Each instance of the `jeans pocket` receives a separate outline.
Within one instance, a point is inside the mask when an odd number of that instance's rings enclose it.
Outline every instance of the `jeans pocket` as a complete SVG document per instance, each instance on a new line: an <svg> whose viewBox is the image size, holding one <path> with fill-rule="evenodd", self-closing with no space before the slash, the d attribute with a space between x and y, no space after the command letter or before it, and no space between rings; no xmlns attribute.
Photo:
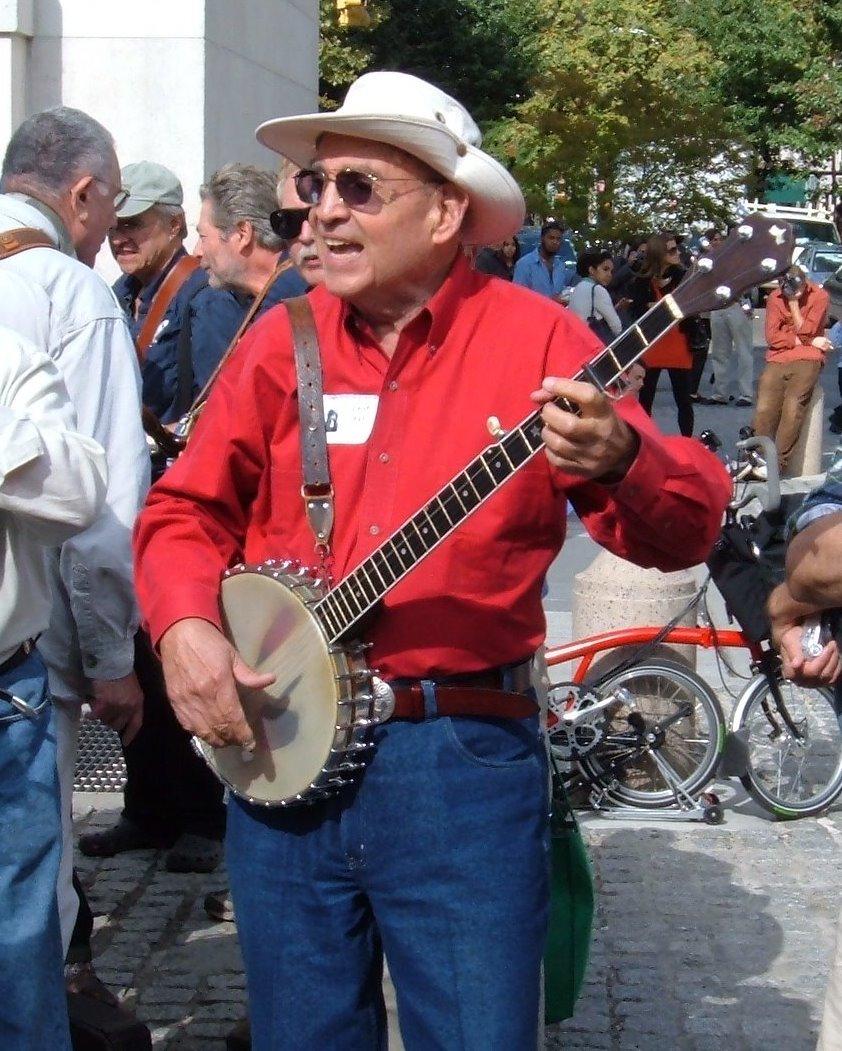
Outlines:
<svg viewBox="0 0 842 1051"><path fill-rule="evenodd" d="M523 720L462 717L451 717L446 720L448 737L455 750L464 758L476 765L501 768L508 767L518 767L530 761L540 760L542 748L537 715Z"/></svg>

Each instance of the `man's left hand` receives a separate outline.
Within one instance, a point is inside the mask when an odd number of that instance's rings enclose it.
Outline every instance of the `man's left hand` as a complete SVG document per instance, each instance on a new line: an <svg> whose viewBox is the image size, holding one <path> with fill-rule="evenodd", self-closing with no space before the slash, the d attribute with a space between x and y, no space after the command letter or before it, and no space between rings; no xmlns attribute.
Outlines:
<svg viewBox="0 0 842 1051"><path fill-rule="evenodd" d="M609 483L620 482L632 464L639 448L639 437L616 413L612 401L590 383L546 377L540 390L531 393L532 400L543 406L542 413L544 424L542 436L550 462L564 472ZM579 408L579 416L566 411L551 403L562 396Z"/></svg>
<svg viewBox="0 0 842 1051"><path fill-rule="evenodd" d="M92 696L90 700L91 710L94 716L119 733L124 745L131 743L141 726L143 717L143 693L135 674L132 672L125 676L114 680L92 680L91 685Z"/></svg>

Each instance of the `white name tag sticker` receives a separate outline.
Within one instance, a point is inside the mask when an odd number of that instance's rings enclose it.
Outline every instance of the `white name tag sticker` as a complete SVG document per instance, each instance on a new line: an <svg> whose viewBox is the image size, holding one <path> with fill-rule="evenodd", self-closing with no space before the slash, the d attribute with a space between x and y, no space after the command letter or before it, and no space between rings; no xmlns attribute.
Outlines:
<svg viewBox="0 0 842 1051"><path fill-rule="evenodd" d="M325 417L326 439L328 444L345 445L361 445L368 441L372 432L379 403L379 395L357 394L325 394L323 399Z"/></svg>

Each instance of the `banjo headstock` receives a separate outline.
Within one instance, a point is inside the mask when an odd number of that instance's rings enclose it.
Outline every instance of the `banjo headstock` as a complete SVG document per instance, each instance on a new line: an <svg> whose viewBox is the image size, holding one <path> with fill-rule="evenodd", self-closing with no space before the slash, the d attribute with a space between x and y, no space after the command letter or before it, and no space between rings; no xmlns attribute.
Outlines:
<svg viewBox="0 0 842 1051"><path fill-rule="evenodd" d="M704 311L717 310L736 300L743 292L778 275L790 265L795 243L791 225L779 219L755 213L745 218L726 238L699 258L695 267L671 294L685 316L694 315Z"/></svg>

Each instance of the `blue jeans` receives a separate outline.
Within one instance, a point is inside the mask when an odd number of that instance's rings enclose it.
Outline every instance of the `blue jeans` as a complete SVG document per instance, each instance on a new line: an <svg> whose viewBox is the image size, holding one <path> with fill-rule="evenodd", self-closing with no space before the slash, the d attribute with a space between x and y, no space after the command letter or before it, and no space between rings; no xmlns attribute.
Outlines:
<svg viewBox="0 0 842 1051"><path fill-rule="evenodd" d="M56 897L56 885L61 849L61 833L55 735L45 665L35 650L22 664L0 676L0 1046L5 1051L70 1051L62 952ZM38 713L35 719L27 718L8 701L8 692L28 703Z"/></svg>
<svg viewBox="0 0 842 1051"><path fill-rule="evenodd" d="M537 718L522 721L440 717L417 723L395 721L376 730L377 750L360 783L331 800L311 806L267 810L232 798L228 814L227 858L249 992L253 1051L374 1051L387 1046L381 980L384 949L395 985L402 1033L407 1051L528 1051L537 1045L540 979L548 916L547 769Z"/></svg>

